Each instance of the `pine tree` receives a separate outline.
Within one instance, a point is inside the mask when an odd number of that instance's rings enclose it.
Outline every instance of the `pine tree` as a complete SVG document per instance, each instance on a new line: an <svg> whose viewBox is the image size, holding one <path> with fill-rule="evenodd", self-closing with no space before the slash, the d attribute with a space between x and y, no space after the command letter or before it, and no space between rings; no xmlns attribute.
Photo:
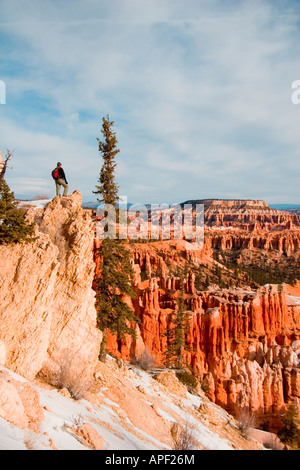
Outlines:
<svg viewBox="0 0 300 470"><path fill-rule="evenodd" d="M300 449L300 435L299 418L299 414L295 406L296 405L290 405L287 411L286 415L283 416L282 420L283 426L278 433L278 437L285 443L289 445L295 449Z"/></svg>
<svg viewBox="0 0 300 470"><path fill-rule="evenodd" d="M0 180L0 244L15 244L21 241L31 242L36 238L31 237L34 231L34 224L30 224L26 222L24 212L17 208L17 202L15 201L14 194L10 189L3 177Z"/></svg>
<svg viewBox="0 0 300 470"><path fill-rule="evenodd" d="M117 165L115 161L115 157L119 152L117 146L118 140L117 142L116 133L112 130L114 122L110 120L108 115L107 118L103 118L102 132L104 139L103 143L98 137L97 139L99 146L99 150L102 155L103 163L100 173L99 181L100 185L96 186L97 190L93 193L102 195L101 199L97 199L99 203L103 203L117 207L119 199L118 192L119 187L115 182L115 169Z"/></svg>
<svg viewBox="0 0 300 470"><path fill-rule="evenodd" d="M210 286L211 280L210 282L210 277L207 273L206 278L204 284L204 289L206 289Z"/></svg>
<svg viewBox="0 0 300 470"><path fill-rule="evenodd" d="M99 356L100 360L105 361L107 352L107 336L108 330L117 337L119 343L128 334L135 337L135 324L139 321L134 312L123 299L125 295L133 298L135 293L132 286L133 270L130 260L130 254L123 241L118 239L114 239L107 237L102 240L101 245L96 254L99 258L99 276L95 281L97 320L97 326L104 333ZM112 129L114 122L109 120L109 118L103 118L103 125L101 131L104 137L103 142L98 139L99 145L99 150L103 159L103 164L100 172L99 183L96 193L101 195L98 201L113 206L117 211L118 199L118 187L115 181L115 170L116 166L115 157L119 151L117 148L117 140L115 134Z"/></svg>
<svg viewBox="0 0 300 470"><path fill-rule="evenodd" d="M165 365L169 367L173 366L179 368L183 368L183 353L188 350L186 339L186 337L189 325L190 315L187 311L185 300L185 285L184 280L187 275L187 270L186 267L180 277L180 290L177 302L177 309L169 325L166 330L165 335L167 339L167 346L164 354L165 358Z"/></svg>
<svg viewBox="0 0 300 470"><path fill-rule="evenodd" d="M202 279L203 275L202 274L202 270L200 266L195 276L195 289L200 291L202 288Z"/></svg>

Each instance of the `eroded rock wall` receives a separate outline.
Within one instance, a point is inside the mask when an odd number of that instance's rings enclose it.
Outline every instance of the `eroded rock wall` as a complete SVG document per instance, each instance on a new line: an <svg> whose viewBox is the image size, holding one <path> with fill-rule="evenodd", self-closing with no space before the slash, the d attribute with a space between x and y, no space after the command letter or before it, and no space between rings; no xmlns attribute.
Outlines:
<svg viewBox="0 0 300 470"><path fill-rule="evenodd" d="M96 315L92 285L94 275L93 246L94 233L90 213L81 208L81 194L77 191L67 198L55 198L43 209L30 209L27 216L36 223L37 241L28 244L22 243L12 246L0 245L0 290L1 294L0 315L0 339L5 348L5 366L31 380L39 371L49 378L58 373L64 361L68 361L69 366L76 361L76 366L85 369L94 367L98 354L101 337L100 333L96 328Z"/></svg>
<svg viewBox="0 0 300 470"><path fill-rule="evenodd" d="M186 304L190 315L189 330L187 334L187 350L184 354L186 363L203 384L209 398L232 413L236 412L242 407L249 408L274 425L275 417L280 415L289 403L297 402L300 397L299 386L300 382L299 353L297 346L300 342L300 301L288 295L281 286L269 285L253 290L248 287L224 289L214 288L204 291L198 291L195 287L195 276L191 273L184 279ZM155 357L158 365L162 365L166 342L165 332L171 317L176 310L181 280L174 273L181 260L201 259L201 253L193 252L193 258L187 242L185 253L181 242L177 247L169 243L158 243L150 245L140 244L138 249L134 248L132 253L136 276L135 280L137 295L133 305L142 322L137 329L137 340L129 338L120 346L112 336L108 339L111 352L128 360L146 349ZM147 273L148 278L144 280L141 273Z"/></svg>

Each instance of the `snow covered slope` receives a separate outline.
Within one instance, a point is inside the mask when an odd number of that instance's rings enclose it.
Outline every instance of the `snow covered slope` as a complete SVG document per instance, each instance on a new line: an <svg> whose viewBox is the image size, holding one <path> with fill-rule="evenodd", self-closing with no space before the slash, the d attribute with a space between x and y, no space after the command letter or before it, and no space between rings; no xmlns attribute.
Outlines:
<svg viewBox="0 0 300 470"><path fill-rule="evenodd" d="M4 367L0 367L0 450L44 449L73 450L102 449L107 450L166 450L174 448L170 431L172 424L177 423L189 431L194 449L226 450L237 449L263 449L259 443L242 437L233 418L220 408L211 403L203 394L192 395L178 380L173 372L165 372L158 375L156 379L147 373L137 368L129 367L110 358L106 364L99 363L90 389L83 393L84 397L75 401L66 389L58 390L38 379L33 384Z"/></svg>

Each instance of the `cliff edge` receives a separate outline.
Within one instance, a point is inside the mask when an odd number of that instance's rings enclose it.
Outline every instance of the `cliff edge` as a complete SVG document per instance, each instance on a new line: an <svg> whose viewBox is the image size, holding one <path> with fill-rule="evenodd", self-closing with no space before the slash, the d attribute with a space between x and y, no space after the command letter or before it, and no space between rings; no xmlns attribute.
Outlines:
<svg viewBox="0 0 300 470"><path fill-rule="evenodd" d="M60 370L62 362L76 356L76 368L80 367L84 370L92 369L96 363L102 335L96 327L96 311L94 305L94 293L92 283L94 275L93 246L93 229L90 213L81 208L82 200L80 192L76 191L67 198L56 197L43 209L30 209L27 214L28 219L35 222L37 240L33 243L20 243L13 246L6 245L0 246L0 289L1 293L0 316L0 337L2 365L30 380L39 373L54 381Z"/></svg>

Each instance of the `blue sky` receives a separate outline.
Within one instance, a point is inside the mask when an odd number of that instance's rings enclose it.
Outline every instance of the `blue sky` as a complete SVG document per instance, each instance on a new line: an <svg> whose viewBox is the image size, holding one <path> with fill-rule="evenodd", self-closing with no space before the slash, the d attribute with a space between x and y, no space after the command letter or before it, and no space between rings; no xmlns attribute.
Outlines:
<svg viewBox="0 0 300 470"><path fill-rule="evenodd" d="M54 185L50 175L58 160L62 162L69 181L70 191L79 189L85 201L96 199L93 194L102 162L98 152L97 137L101 137L102 117L108 114L114 122L120 149L116 176L120 191L130 202L159 203L175 203L198 198L237 198L263 199L269 203L300 203L300 106L292 103L292 82L300 79L300 1L142 0L0 0L0 79L6 84L6 104L0 106L0 150L4 155L7 148L13 151L12 169L7 172L7 181L17 197L54 196Z"/></svg>

